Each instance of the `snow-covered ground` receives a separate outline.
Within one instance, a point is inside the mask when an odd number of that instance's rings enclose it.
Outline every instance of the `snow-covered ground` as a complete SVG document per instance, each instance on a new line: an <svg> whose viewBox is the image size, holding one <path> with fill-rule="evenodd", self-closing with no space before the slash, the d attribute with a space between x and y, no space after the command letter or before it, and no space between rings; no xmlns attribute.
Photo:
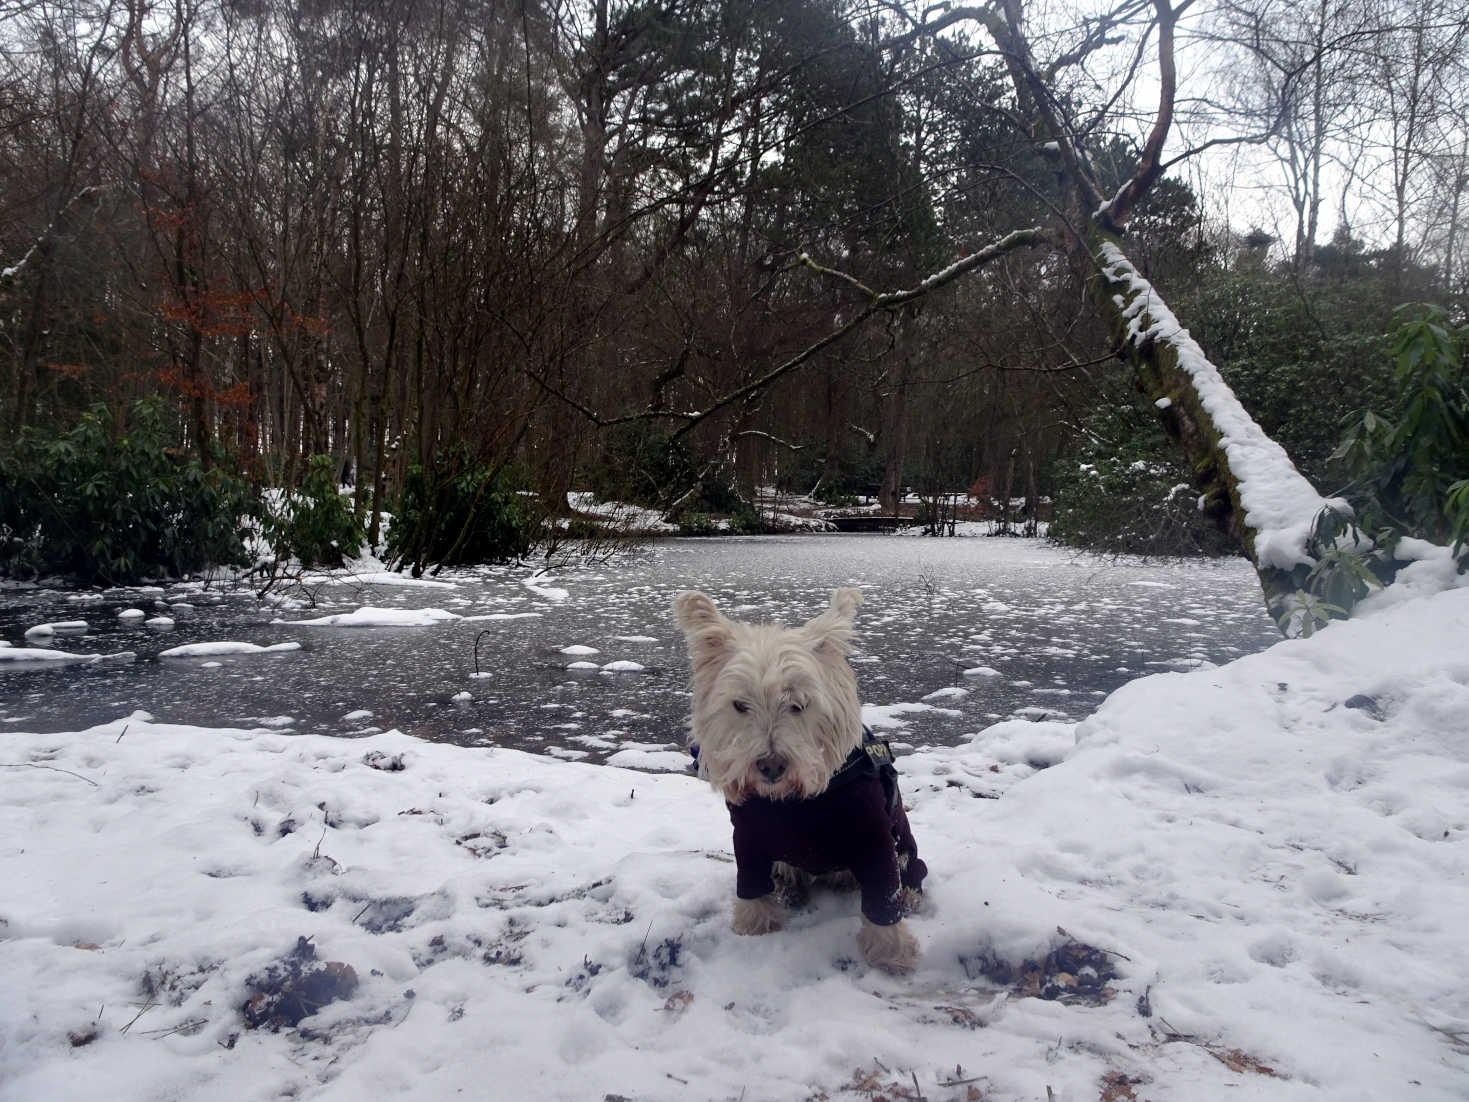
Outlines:
<svg viewBox="0 0 1469 1102"><path fill-rule="evenodd" d="M782 933L742 939L727 928L734 873L723 805L692 777L419 741L394 731L359 739L160 724L138 713L81 732L0 734L0 1099L649 1099L1280 1100L1449 1102L1469 1095L1469 588L1416 597L1405 585L1371 615L1221 666L1134 680L1079 724L1006 720L960 745L902 757L904 797L929 874L924 908L910 922L925 951L917 973L900 979L867 968L856 949L857 899L819 892ZM635 764L667 768L681 763L671 752ZM882 724L889 701L872 701L866 717Z"/></svg>

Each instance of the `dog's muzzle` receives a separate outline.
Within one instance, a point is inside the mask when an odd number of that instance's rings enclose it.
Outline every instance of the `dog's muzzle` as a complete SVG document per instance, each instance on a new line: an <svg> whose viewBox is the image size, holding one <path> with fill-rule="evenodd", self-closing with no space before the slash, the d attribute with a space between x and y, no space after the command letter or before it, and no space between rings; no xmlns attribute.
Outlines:
<svg viewBox="0 0 1469 1102"><path fill-rule="evenodd" d="M787 760L777 755L768 755L757 760L756 765L757 770L765 781L772 784L778 781L785 775L787 768Z"/></svg>

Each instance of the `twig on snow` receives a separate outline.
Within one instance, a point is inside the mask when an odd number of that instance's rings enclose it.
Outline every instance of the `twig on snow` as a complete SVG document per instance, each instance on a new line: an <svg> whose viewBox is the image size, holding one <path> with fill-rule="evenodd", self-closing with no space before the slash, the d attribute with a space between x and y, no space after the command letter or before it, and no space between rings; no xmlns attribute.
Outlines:
<svg viewBox="0 0 1469 1102"><path fill-rule="evenodd" d="M143 1014L159 1005L157 1002L150 1000L143 1004L134 1017L127 1024L120 1028L121 1033L126 1034L131 1027L139 1020Z"/></svg>
<svg viewBox="0 0 1469 1102"><path fill-rule="evenodd" d="M95 787L101 787L98 783L78 773L62 768L34 763L0 763L0 767L13 768L34 768L60 772L83 780Z"/></svg>
<svg viewBox="0 0 1469 1102"><path fill-rule="evenodd" d="M171 1028L146 1031L142 1031L144 1036L150 1036L159 1039L190 1029L200 1028L208 1024L208 1018L195 1018L186 1020Z"/></svg>
<svg viewBox="0 0 1469 1102"><path fill-rule="evenodd" d="M1455 1031L1426 1022L1421 1022L1429 1029L1445 1038L1457 1050L1461 1052L1469 1052L1469 1033L1462 1031Z"/></svg>

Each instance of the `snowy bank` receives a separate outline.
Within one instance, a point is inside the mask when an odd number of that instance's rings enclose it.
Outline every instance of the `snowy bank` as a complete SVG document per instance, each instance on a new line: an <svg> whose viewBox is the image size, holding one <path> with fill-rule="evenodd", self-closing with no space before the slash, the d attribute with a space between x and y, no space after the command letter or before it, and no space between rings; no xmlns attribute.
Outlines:
<svg viewBox="0 0 1469 1102"><path fill-rule="evenodd" d="M911 821L930 872L924 909L910 921L925 953L914 976L899 979L868 969L856 949L857 899L819 892L780 934L741 939L727 928L734 874L724 807L694 778L417 741L396 731L350 740L263 730L181 728L136 715L76 733L5 733L0 828L0 1099L303 1098L709 1099L906 1098L1089 1102L1101 1098L1462 1102L1469 1079L1469 922L1469 589L1409 601L1220 667L1131 682L1082 724L1004 722L955 747L901 758ZM307 1005L289 1014L292 981L309 981Z"/></svg>

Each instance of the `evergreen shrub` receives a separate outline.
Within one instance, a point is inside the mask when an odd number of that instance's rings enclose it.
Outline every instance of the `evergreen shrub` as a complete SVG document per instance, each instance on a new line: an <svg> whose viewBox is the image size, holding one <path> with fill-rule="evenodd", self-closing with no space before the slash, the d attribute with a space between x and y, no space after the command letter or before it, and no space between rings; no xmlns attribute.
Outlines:
<svg viewBox="0 0 1469 1102"><path fill-rule="evenodd" d="M263 533L278 558L294 558L304 567L341 567L346 557L357 555L364 538L364 530L352 507L351 501L340 492L337 477L337 463L330 455L315 455L308 458L306 476L298 488L284 493L277 503L266 509L262 521Z"/></svg>
<svg viewBox="0 0 1469 1102"><path fill-rule="evenodd" d="M176 451L162 401L152 397L131 406L121 431L114 431L114 417L105 405L96 405L73 427L58 434L31 429L22 432L11 453L0 458L0 575L23 578L55 573L88 584L122 585L157 576L180 576L215 565L242 565L247 562L243 520L255 510L254 492L246 481L219 465L206 470L197 456Z"/></svg>
<svg viewBox="0 0 1469 1102"><path fill-rule="evenodd" d="M587 487L600 501L628 503L651 509L664 510L693 484L698 476L698 468L685 441L670 436L649 423L639 422L617 426L607 432L600 461L588 472Z"/></svg>
<svg viewBox="0 0 1469 1102"><path fill-rule="evenodd" d="M1469 327L1454 327L1442 307L1411 304L1398 309L1389 347L1393 363L1393 391L1387 411L1362 410L1352 415L1333 460L1341 464L1351 479L1345 493L1356 510L1356 524L1372 535L1379 546L1390 547L1406 535L1452 545L1461 570L1469 568L1469 375L1464 360Z"/></svg>
<svg viewBox="0 0 1469 1102"><path fill-rule="evenodd" d="M1287 634L1307 635L1330 620L1348 617L1354 605L1376 588L1391 581L1402 564L1396 552L1403 539L1414 538L1450 545L1460 573L1469 570L1469 377L1464 360L1469 327L1454 327L1442 307L1411 303L1397 310L1389 350L1393 363L1392 394L1387 410L1362 409L1351 415L1332 461L1351 478L1343 492L1353 510L1348 514L1327 507L1316 519L1307 549L1316 561L1281 620Z"/></svg>
<svg viewBox="0 0 1469 1102"><path fill-rule="evenodd" d="M407 473L388 535L387 560L398 567L409 566L416 577L428 566L454 566L506 561L521 557L533 546L540 519L531 498L521 490L510 472L490 465L472 456L464 445L454 445L437 451L427 467L415 465Z"/></svg>

